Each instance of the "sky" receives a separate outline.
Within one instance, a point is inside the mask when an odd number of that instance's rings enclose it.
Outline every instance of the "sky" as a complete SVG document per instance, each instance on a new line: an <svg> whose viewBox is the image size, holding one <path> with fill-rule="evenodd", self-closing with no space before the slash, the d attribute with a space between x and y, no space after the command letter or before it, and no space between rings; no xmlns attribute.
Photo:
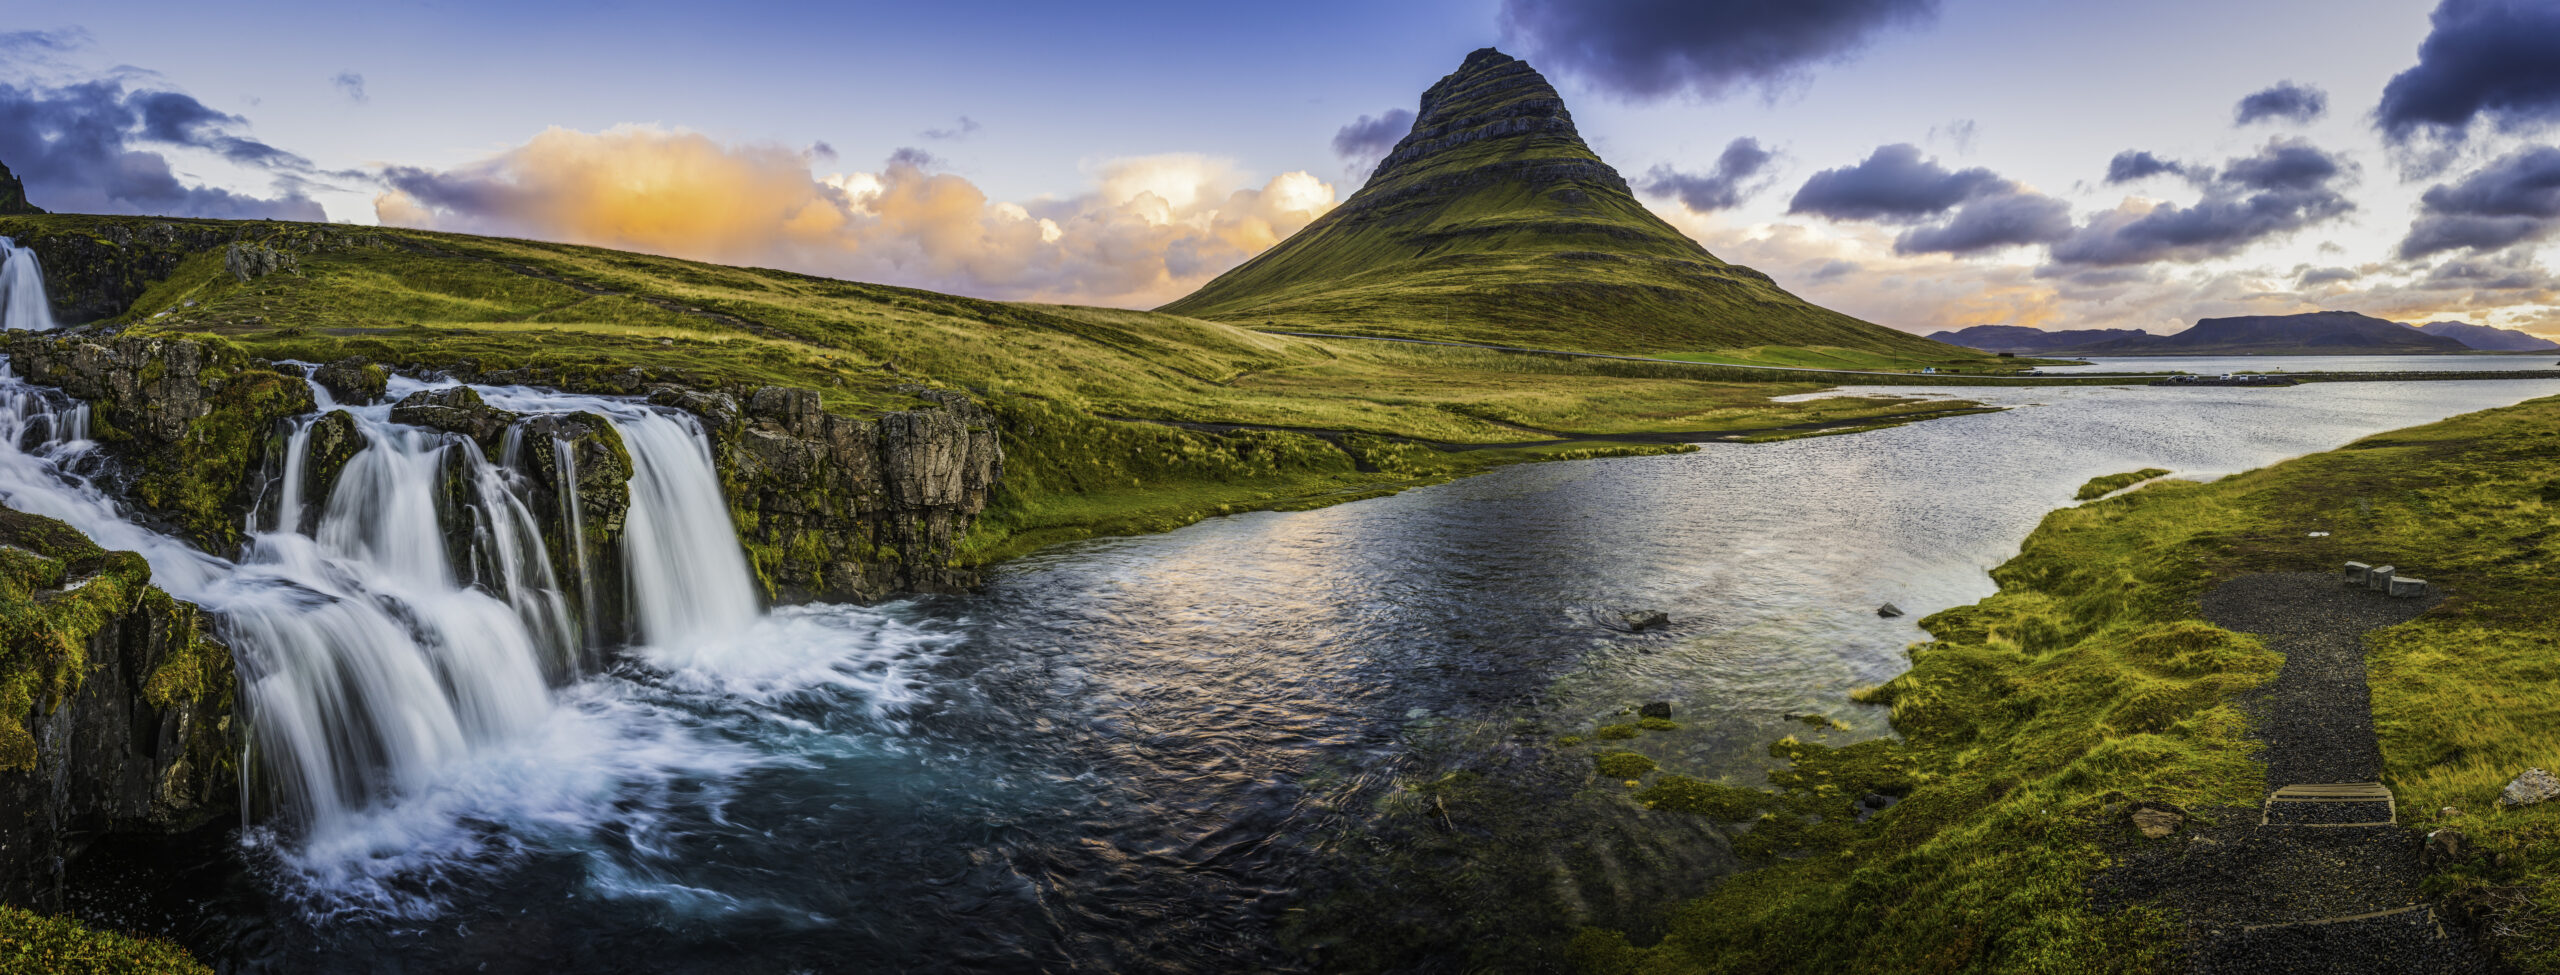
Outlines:
<svg viewBox="0 0 2560 975"><path fill-rule="evenodd" d="M2458 319L2560 335L2560 279L2549 270L2560 229L2560 0L2173 0L2112 4L1976 0L1407 0L1390 3L1178 4L487 2L186 4L146 0L71 5L0 0L0 153L38 205L61 211L336 220L566 240L1000 298L1148 307L1173 299L1292 233L1350 195L1406 126L1423 90L1482 45L1526 58L1560 89L1585 138L1666 219L1723 259L1759 268L1805 298L1915 333L1982 324L2175 331L2201 317L2347 309L2410 322Z"/></svg>

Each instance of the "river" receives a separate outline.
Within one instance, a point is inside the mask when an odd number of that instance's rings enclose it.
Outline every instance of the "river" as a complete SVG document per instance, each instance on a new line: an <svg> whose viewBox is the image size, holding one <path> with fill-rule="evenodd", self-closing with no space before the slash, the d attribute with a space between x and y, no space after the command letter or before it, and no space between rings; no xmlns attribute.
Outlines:
<svg viewBox="0 0 2560 975"><path fill-rule="evenodd" d="M1794 732L1838 743L1889 733L1882 713L1845 696L1899 672L1921 616L1992 593L1986 573L2088 477L2150 466L2207 479L2448 416L2560 392L2560 380L2180 389L2112 387L1936 389L2011 409L1871 432L1767 444L1706 444L1695 454L1528 465L1331 509L1226 516L1170 533L1063 545L1001 567L981 592L868 607L800 606L628 653L612 669L552 687L547 706L512 713L504 736L403 778L397 790L344 806L328 833L249 829L212 862L179 871L134 852L102 856L87 914L169 932L226 964L249 970L717 971L1232 971L1297 967L1273 936L1286 911L1324 897L1380 799L1400 781L1611 720L1636 703L1668 701L1683 726L1660 752L1670 771L1756 782L1769 740ZM627 432L658 421L637 407L564 397L557 409L609 409ZM1668 630L1632 634L1610 624L1638 609L1670 614ZM1815 733L1789 714L1836 717L1849 730ZM515 410L544 409L541 395L491 391ZM1711 882L1711 869L1663 881L1689 893Z"/></svg>

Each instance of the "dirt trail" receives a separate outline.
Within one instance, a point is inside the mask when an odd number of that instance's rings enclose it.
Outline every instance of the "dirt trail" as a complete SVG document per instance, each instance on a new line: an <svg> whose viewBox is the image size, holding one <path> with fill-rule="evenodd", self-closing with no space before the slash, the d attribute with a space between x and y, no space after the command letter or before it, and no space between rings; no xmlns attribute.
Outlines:
<svg viewBox="0 0 2560 975"><path fill-rule="evenodd" d="M2176 910L2186 923L2183 971L2198 973L2467 973L2503 971L2458 927L2445 924L2421 897L2423 835L2396 823L2396 807L2379 778L2382 762L2373 726L2364 654L2366 632L2407 621L2430 609L2441 597L2395 598L2346 584L2335 573L2261 573L2231 579L2201 598L2204 618L2227 629L2254 634L2286 658L2279 676L2247 702L2266 750L2269 799L2257 809L2205 810L2167 840L2143 842L2093 884L2102 903L2153 903Z"/></svg>

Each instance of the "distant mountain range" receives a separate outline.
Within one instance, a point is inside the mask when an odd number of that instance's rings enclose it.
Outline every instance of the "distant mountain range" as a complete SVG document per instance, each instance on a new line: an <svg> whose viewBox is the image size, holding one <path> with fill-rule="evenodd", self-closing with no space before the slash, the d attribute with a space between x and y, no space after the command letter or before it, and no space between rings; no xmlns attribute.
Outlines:
<svg viewBox="0 0 2560 975"><path fill-rule="evenodd" d="M2333 311L2280 316L2251 316L2202 319L2185 331L2163 336L2132 329L2046 330L2020 326L1985 325L1931 334L1933 340L1987 351L2043 355L2235 355L2446 354L2485 351L2560 351L2560 344L2515 330L2457 322L2436 322L2417 327L2353 312Z"/></svg>

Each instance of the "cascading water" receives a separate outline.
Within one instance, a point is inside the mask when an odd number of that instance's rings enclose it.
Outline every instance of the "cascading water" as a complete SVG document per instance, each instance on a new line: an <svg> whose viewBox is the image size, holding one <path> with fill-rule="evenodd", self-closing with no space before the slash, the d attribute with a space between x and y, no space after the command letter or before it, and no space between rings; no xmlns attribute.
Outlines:
<svg viewBox="0 0 2560 975"><path fill-rule="evenodd" d="M44 290L41 266L34 250L18 245L12 238L0 237L0 330L50 330L56 326Z"/></svg>
<svg viewBox="0 0 2560 975"><path fill-rule="evenodd" d="M421 857L488 862L492 830L460 827L490 803L516 803L523 820L606 818L594 808L524 810L524 803L609 807L625 780L717 777L747 763L669 722L639 729L598 719L599 703L577 692L582 631L567 591L603 581L558 578L516 449L492 463L469 438L391 422L389 405L343 407L365 441L322 497L305 495L315 415L293 430L270 506L252 515L250 539L237 563L214 557L131 522L89 478L98 462L87 432L88 406L17 380L0 356L0 504L64 520L108 547L143 553L162 587L213 612L240 671L242 704L251 724L262 829L289 866L332 896L396 913L419 908L410 876ZM525 413L598 412L623 436L634 469L624 555L639 636L654 643L735 640L762 618L701 431L691 421L636 402L512 388L482 390L492 403ZM523 769L528 752L576 764L578 774ZM392 398L421 386L398 380Z"/></svg>

